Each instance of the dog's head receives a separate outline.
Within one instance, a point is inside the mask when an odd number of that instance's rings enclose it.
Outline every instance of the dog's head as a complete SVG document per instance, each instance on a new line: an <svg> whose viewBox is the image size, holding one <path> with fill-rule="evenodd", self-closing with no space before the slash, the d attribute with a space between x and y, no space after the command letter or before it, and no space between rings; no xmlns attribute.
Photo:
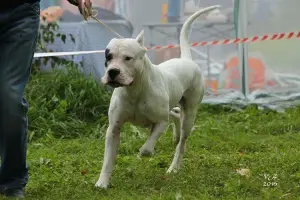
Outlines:
<svg viewBox="0 0 300 200"><path fill-rule="evenodd" d="M144 46L144 32L142 31L137 37L136 39L129 38L121 39L112 39L107 46L105 50L105 75L101 78L101 82L106 85L109 85L115 88L118 87L127 86L131 85L134 81L141 71L143 66L143 58L146 52L146 48Z"/></svg>

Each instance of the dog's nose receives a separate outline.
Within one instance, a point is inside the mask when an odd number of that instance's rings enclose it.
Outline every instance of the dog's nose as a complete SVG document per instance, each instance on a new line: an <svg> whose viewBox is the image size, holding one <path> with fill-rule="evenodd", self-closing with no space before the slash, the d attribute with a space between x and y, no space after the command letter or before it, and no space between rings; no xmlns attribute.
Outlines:
<svg viewBox="0 0 300 200"><path fill-rule="evenodd" d="M113 80L117 77L116 76L120 74L120 69L110 69L108 72L109 77Z"/></svg>

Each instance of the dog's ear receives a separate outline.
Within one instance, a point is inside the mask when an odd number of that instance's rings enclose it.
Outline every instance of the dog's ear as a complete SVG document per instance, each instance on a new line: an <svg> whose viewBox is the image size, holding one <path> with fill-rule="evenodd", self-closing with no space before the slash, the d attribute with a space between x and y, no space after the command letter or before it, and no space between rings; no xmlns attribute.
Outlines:
<svg viewBox="0 0 300 200"><path fill-rule="evenodd" d="M138 57L142 58L145 54L147 51L148 50L144 47L142 47L141 46L140 51L137 55L138 55Z"/></svg>
<svg viewBox="0 0 300 200"><path fill-rule="evenodd" d="M141 50L138 55L139 57L143 57L145 54L147 50L148 49L144 47L144 30L142 30L138 35L136 38L136 40L140 45L141 46L140 50Z"/></svg>
<svg viewBox="0 0 300 200"><path fill-rule="evenodd" d="M144 30L142 30L136 38L136 40L143 48L144 44Z"/></svg>

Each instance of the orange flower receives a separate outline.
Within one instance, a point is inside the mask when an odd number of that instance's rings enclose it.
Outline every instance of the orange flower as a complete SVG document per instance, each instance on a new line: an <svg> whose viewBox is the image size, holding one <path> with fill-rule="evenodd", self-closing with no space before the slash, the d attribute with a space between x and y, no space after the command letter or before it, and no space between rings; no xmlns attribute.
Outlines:
<svg viewBox="0 0 300 200"><path fill-rule="evenodd" d="M46 19L44 20L49 23L49 22L53 22L59 20L59 19L62 15L63 14L63 10L58 6L53 6L49 7L47 9L41 10L40 15L40 20Z"/></svg>

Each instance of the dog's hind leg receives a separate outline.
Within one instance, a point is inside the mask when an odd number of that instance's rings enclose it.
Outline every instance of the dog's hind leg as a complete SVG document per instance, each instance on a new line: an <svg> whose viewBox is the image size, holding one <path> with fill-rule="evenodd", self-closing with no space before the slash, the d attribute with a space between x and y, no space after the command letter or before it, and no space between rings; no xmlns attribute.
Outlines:
<svg viewBox="0 0 300 200"><path fill-rule="evenodd" d="M161 135L165 130L168 123L167 121L163 121L159 123L153 125L150 135L147 140L142 147L141 147L139 151L142 156L150 156L154 154L154 148L156 143Z"/></svg>
<svg viewBox="0 0 300 200"><path fill-rule="evenodd" d="M170 112L170 117L173 121L174 125L173 123L173 143L176 147L180 139L180 132L181 128L180 121L180 113L181 111L179 107L177 107L173 108Z"/></svg>
<svg viewBox="0 0 300 200"><path fill-rule="evenodd" d="M181 120L181 127L180 138L176 148L174 157L172 163L167 171L167 173L176 172L179 170L181 162L185 149L186 141L189 135L192 130L197 113L200 101L195 104L196 103L191 104L190 105L188 101L186 101L182 104L184 104L182 107L180 122Z"/></svg>

